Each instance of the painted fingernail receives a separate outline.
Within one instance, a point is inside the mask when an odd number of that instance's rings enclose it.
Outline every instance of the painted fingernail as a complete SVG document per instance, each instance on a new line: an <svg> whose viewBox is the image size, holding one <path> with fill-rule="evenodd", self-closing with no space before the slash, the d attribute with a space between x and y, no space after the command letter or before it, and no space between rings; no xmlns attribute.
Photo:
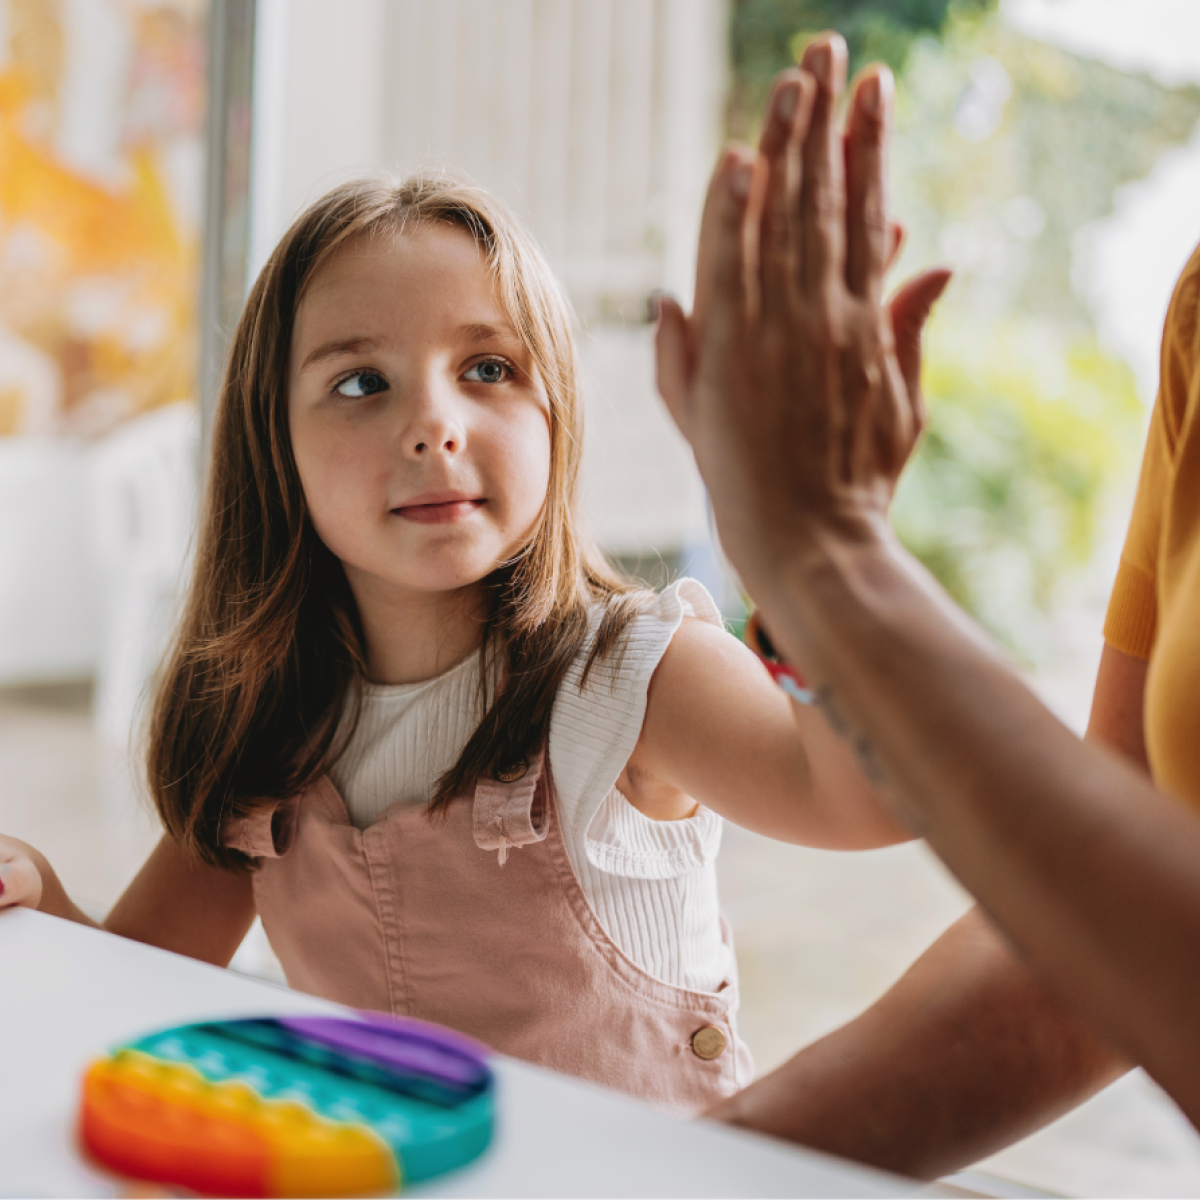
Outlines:
<svg viewBox="0 0 1200 1200"><path fill-rule="evenodd" d="M791 83L781 88L777 98L776 107L777 116L784 122L791 122L795 115L798 107L800 88L799 83Z"/></svg>
<svg viewBox="0 0 1200 1200"><path fill-rule="evenodd" d="M0 896L3 896L5 890L5 877L7 874L7 865L0 865Z"/></svg>
<svg viewBox="0 0 1200 1200"><path fill-rule="evenodd" d="M734 196L740 200L746 199L749 195L753 171L753 164L749 162L743 162L734 169L730 183L731 190Z"/></svg>

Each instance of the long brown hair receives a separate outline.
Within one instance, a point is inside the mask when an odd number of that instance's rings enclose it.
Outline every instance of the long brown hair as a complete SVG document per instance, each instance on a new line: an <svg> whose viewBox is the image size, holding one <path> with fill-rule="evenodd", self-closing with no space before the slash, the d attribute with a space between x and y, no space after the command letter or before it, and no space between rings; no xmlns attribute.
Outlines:
<svg viewBox="0 0 1200 1200"><path fill-rule="evenodd" d="M363 630L342 566L318 538L310 522L289 436L285 382L294 319L309 280L334 251L352 238L397 234L414 225L439 221L468 231L484 253L499 301L527 348L546 389L550 408L550 483L539 527L523 551L485 580L486 607L482 661L485 715L454 766L440 779L430 810L439 812L472 783L536 752L545 742L555 693L584 642L593 606L604 605L600 631L588 665L614 649L645 594L618 576L579 528L577 517L582 418L569 305L533 242L493 196L445 176L419 175L402 182L374 177L343 185L313 204L289 229L259 275L237 326L215 418L208 476L193 577L175 641L161 676L149 720L148 775L152 795L166 829L189 853L208 863L233 867L247 861L221 844L221 823L267 802L297 793L326 771L347 743L357 718L365 661ZM501 680L498 690L486 684L494 666Z"/></svg>

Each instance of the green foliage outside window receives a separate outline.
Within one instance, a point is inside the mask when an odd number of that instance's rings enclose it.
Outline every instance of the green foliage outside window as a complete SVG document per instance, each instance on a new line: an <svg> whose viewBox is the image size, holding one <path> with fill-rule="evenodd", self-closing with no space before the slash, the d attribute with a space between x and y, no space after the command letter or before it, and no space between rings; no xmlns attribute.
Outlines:
<svg viewBox="0 0 1200 1200"><path fill-rule="evenodd" d="M903 70L913 41L924 35L940 35L952 11L963 15L983 13L995 7L995 0L735 0L732 12L730 39L733 78L728 113L729 131L733 137L748 138L775 75L795 61L807 40L820 30L837 29L847 40L851 74L870 61L885 61L897 74Z"/></svg>
<svg viewBox="0 0 1200 1200"><path fill-rule="evenodd" d="M937 323L928 341L925 386L932 417L924 441L903 478L892 514L900 536L963 607L1022 656L1037 661L1050 650L1042 614L1051 613L1060 583L1089 562L1111 482L1122 479L1135 461L1142 413L1131 372L1085 336L1073 341L1047 335L1036 324L1009 320L981 328L947 317Z"/></svg>

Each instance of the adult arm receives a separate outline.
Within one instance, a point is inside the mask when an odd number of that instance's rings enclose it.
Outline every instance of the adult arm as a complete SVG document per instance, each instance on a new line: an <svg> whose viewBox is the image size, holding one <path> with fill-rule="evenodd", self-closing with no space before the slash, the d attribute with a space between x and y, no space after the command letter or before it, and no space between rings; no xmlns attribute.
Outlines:
<svg viewBox="0 0 1200 1200"><path fill-rule="evenodd" d="M775 839L823 848L845 850L874 848L910 839L912 835L889 810L845 743L818 708L791 701L770 679L753 654L733 638L699 620L687 619L674 637L652 679L642 735L618 786L646 814L661 820L689 815L695 798L737 824ZM901 288L887 306L904 371L913 379L919 377L921 332L945 279L935 275ZM782 114L799 106L804 85L800 70L783 74L759 143L765 155L778 154L791 136L791 121ZM711 278L698 276L695 310L688 321L686 354L693 354L701 342ZM884 270L894 261L904 237L901 225L889 220L884 235ZM713 240L718 230L707 220L701 237Z"/></svg>
<svg viewBox="0 0 1200 1200"><path fill-rule="evenodd" d="M799 1052L781 1067L712 1110L709 1116L889 1170L929 1179L959 1168L1027 1135L1080 1102L1126 1069L1122 1058L1031 974L978 909L972 909L933 944L885 995L854 1020ZM1105 646L1096 683L1087 737L1111 745L1147 771L1142 726L1146 663Z"/></svg>
<svg viewBox="0 0 1200 1200"><path fill-rule="evenodd" d="M686 361L683 386L667 397L708 481L724 545L761 608L775 641L820 690L825 709L905 819L926 837L1044 983L1132 1060L1144 1064L1194 1121L1200 1120L1200 1022L1194 1016L1200 973L1200 821L1112 751L1082 743L1041 706L1009 664L898 544L886 523L886 503L922 424L918 398L902 376L881 299L885 148L891 79L880 69L866 75L852 106L848 181L833 123L845 48L826 37L805 57L812 79L796 121L802 148L797 162L725 156L711 194L716 236L706 270L714 277L708 327L695 365Z"/></svg>
<svg viewBox="0 0 1200 1200"><path fill-rule="evenodd" d="M857 1018L809 1046L779 1068L709 1112L711 1117L895 1172L929 1179L956 1170L1025 1136L1087 1098L1124 1069L1124 1062L1018 961L978 909L973 909L938 939L888 992Z"/></svg>
<svg viewBox="0 0 1200 1200"><path fill-rule="evenodd" d="M1087 732L1087 740L1109 747L1123 756L1147 776L1151 775L1144 734L1144 703L1146 682L1149 664L1146 660L1129 655L1106 643L1102 651Z"/></svg>

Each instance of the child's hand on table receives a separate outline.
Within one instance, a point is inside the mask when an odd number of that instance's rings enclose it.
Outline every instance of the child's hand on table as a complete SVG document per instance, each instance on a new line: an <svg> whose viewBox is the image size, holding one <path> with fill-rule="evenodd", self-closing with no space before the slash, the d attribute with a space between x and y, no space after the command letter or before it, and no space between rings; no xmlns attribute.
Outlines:
<svg viewBox="0 0 1200 1200"><path fill-rule="evenodd" d="M41 872L29 852L31 848L19 841L0 835L0 908L23 907L38 908L41 901L43 889Z"/></svg>

